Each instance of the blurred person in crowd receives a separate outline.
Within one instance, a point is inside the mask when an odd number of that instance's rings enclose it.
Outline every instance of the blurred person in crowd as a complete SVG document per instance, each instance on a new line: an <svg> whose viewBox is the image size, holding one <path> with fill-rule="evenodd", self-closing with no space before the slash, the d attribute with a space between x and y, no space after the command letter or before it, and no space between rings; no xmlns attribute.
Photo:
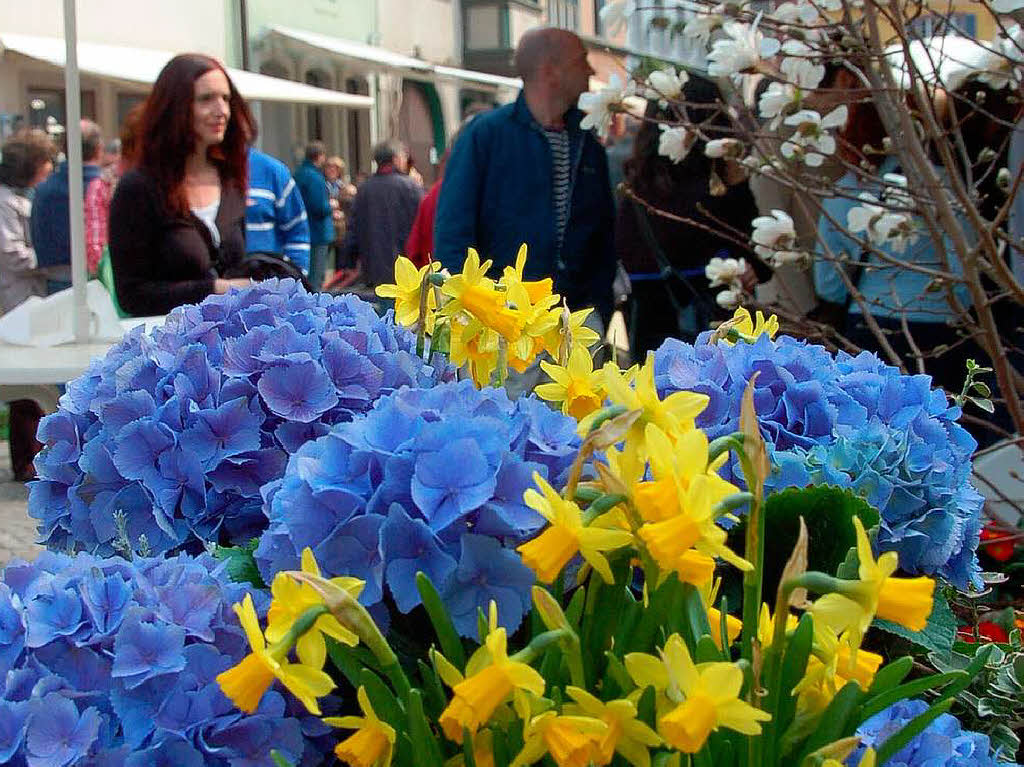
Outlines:
<svg viewBox="0 0 1024 767"><path fill-rule="evenodd" d="M354 203L352 220L349 225L343 250L344 257L354 259L362 279L369 288L394 281L394 261L403 251L423 194L423 189L405 173L408 159L408 149L399 141L385 141L374 148L375 173L358 189ZM351 275L340 274L338 282L351 279Z"/></svg>
<svg viewBox="0 0 1024 767"><path fill-rule="evenodd" d="M931 290L932 276L894 264L901 261L933 269L946 270L945 260L927 234L900 242L888 240L882 245L871 242L863 232L853 235L846 232L849 211L864 204L859 198L861 192L879 196L885 174L902 174L898 156L881 152L886 132L872 100L854 75L842 68L836 75L834 87L845 92L839 98L850 104L848 120L838 135L839 154L854 168L864 159L872 163L873 173L848 171L835 183L836 195L822 201L818 229L817 256L812 270L816 292L837 320L844 335L858 347L880 353L883 359L889 360L864 316L865 306L885 336L888 343L910 369L916 371L915 346L936 383L951 392L962 389L966 359L971 356L984 365L985 354L970 338L954 344L957 319L944 290ZM898 188L887 186L881 202L900 208L907 206ZM963 307L970 307L972 303L967 287L961 284L952 290ZM865 304L852 300L847 287L847 280L857 289ZM960 273L957 258L948 258L950 271ZM865 145L877 150L866 157L861 151ZM952 243L944 237L944 250L952 253ZM972 231L964 217L960 221L968 234ZM947 172L936 166L936 173L943 179Z"/></svg>
<svg viewBox="0 0 1024 767"><path fill-rule="evenodd" d="M36 129L17 132L2 145L0 164L0 313L6 313L29 297L46 293L46 275L37 269L38 264L30 229L31 193L52 171L56 148L45 132ZM42 446L34 437L43 411L35 400L21 399L9 402L9 445L12 469L16 481L26 481L35 477L31 461Z"/></svg>
<svg viewBox="0 0 1024 767"><path fill-rule="evenodd" d="M571 309L594 306L606 323L612 310L612 284L616 269L612 234L614 210L605 151L593 133L579 128L583 114L576 106L580 94L587 90L592 72L585 47L575 34L561 29L537 28L524 33L513 59L524 86L516 102L480 115L469 125L452 149L440 194L434 232L434 257L452 271L461 270L469 246L477 249L483 258L494 259L493 276L499 275L504 267L513 265L521 244L528 244L525 279L554 278L555 290L565 297Z"/></svg>
<svg viewBox="0 0 1024 767"><path fill-rule="evenodd" d="M310 234L307 215L301 195L287 166L276 158L250 147L248 151L248 190L246 198L246 253L270 253L284 258L292 263L304 273L308 273L310 262Z"/></svg>
<svg viewBox="0 0 1024 767"><path fill-rule="evenodd" d="M691 341L715 318L727 316L717 306L704 270L711 257L744 257L761 272L748 271L745 282L749 288L771 274L769 269L751 256L747 243L757 210L743 170L734 163L705 156L705 139L699 138L679 163L659 153L659 120L674 120L672 114L651 100L636 138L633 156L624 164L624 184L640 201L624 196L618 208L615 235L616 253L631 278L632 292L628 321L633 359L642 360L669 336ZM691 120L702 125L706 136L720 137L716 130L729 124L719 105L720 95L716 84L706 79L691 75L683 93ZM724 182L725 188L712 189L713 174ZM658 215L659 210L688 220L684 222Z"/></svg>
<svg viewBox="0 0 1024 767"><path fill-rule="evenodd" d="M411 154L408 157L408 164L405 173L421 187L426 186L422 175L415 166L415 161Z"/></svg>
<svg viewBox="0 0 1024 767"><path fill-rule="evenodd" d="M34 246L40 266L55 268L53 278L57 282L69 282L71 257L69 183L68 163L64 161L52 175L37 188L33 201L31 226ZM97 248L90 245L88 233L93 234L93 240L101 239L106 220L105 211L97 204L94 186L102 174L103 140L100 128L94 121L82 119L81 125L83 200L88 200L90 188L94 191L93 204L85 210L87 234L86 253L89 272L93 274L102 254L102 244Z"/></svg>
<svg viewBox="0 0 1024 767"><path fill-rule="evenodd" d="M302 197L307 214L310 233L310 258L308 274L308 280L313 290L320 290L324 279L330 247L334 240L334 222L327 181L324 171L327 158L326 148L323 142L313 141L305 148L305 161L295 170L294 177Z"/></svg>
<svg viewBox="0 0 1024 767"><path fill-rule="evenodd" d="M182 304L195 303L212 294L221 294L251 282L246 278L228 279L221 276L241 263L245 254L245 196L247 188L247 148L255 129L250 111L218 60L202 54L181 54L170 60L159 75L139 117L134 167L121 178L110 206L110 252L118 301L123 310L135 316L161 315Z"/></svg>
<svg viewBox="0 0 1024 767"><path fill-rule="evenodd" d="M101 167L105 170L112 168L117 172L120 166L122 155L122 142L120 138L113 138L105 144L101 161Z"/></svg>
<svg viewBox="0 0 1024 767"><path fill-rule="evenodd" d="M405 254L418 268L426 265L431 259L433 244L434 222L445 170L452 148L465 128L479 112L475 111L466 116L459 128L452 137L439 163L437 179L420 202L405 248Z"/></svg>
<svg viewBox="0 0 1024 767"><path fill-rule="evenodd" d="M340 255L344 241L348 218L350 214L356 191L355 187L348 181L346 164L340 156L332 156L327 159L324 170L328 188L329 200L332 210L332 217L335 235L333 245L335 249L334 267L337 272L347 265L343 263Z"/></svg>

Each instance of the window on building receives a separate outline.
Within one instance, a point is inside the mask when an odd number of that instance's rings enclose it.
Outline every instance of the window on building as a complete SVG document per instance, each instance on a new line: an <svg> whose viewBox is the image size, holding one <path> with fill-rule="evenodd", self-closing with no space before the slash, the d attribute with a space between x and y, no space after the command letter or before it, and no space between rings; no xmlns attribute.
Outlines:
<svg viewBox="0 0 1024 767"><path fill-rule="evenodd" d="M142 94L132 93L119 93L117 96L117 126L123 126L130 111L138 105L144 102L146 97Z"/></svg>
<svg viewBox="0 0 1024 767"><path fill-rule="evenodd" d="M972 37L976 36L977 23L975 14L959 12L946 14L925 14L913 20L908 25L908 31L911 37L922 39L945 35L956 35Z"/></svg>
<svg viewBox="0 0 1024 767"><path fill-rule="evenodd" d="M579 27L579 11L578 0L549 0L548 5L548 25L573 31L577 31Z"/></svg>
<svg viewBox="0 0 1024 767"><path fill-rule="evenodd" d="M323 106L311 105L307 107L307 141L324 140L325 136L325 119ZM327 79L324 74L316 70L309 70L305 76L305 84L317 87L327 87Z"/></svg>

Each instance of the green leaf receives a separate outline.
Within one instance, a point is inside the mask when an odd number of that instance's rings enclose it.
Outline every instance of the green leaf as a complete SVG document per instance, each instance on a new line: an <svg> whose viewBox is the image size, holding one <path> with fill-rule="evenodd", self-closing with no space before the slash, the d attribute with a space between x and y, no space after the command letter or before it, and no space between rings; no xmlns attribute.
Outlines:
<svg viewBox="0 0 1024 767"><path fill-rule="evenodd" d="M914 632L898 624L879 619L874 620L874 626L905 639L926 650L948 657L952 652L957 629L957 622L944 596L937 592L934 599L933 608L925 628L919 632Z"/></svg>
<svg viewBox="0 0 1024 767"><path fill-rule="evenodd" d="M809 538L807 569L831 574L835 573L846 557L850 548L856 545L855 530L851 520L855 516L859 517L867 530L879 524L879 513L865 501L849 490L830 486L815 486L801 489L791 488L766 496L764 508L766 528L771 533L765 539L763 594L775 595L783 569L798 539L800 517L804 518ZM730 541L741 541L745 525L741 524L730 530Z"/></svg>
<svg viewBox="0 0 1024 767"><path fill-rule="evenodd" d="M869 697L865 701L857 715L858 724L887 708L898 701L915 697L935 688L945 687L963 679L969 680L966 672L956 671L916 679L893 688L883 693Z"/></svg>
<svg viewBox="0 0 1024 767"><path fill-rule="evenodd" d="M447 611L444 606L436 589L428 576L424 573L418 572L416 576L417 587L420 594L422 603L428 615L440 645L441 651L449 661L461 671L465 668L466 660L462 642Z"/></svg>
<svg viewBox="0 0 1024 767"><path fill-rule="evenodd" d="M869 694L879 694L887 692L901 683L913 668L913 658L909 656L903 656L886 665L877 672L868 691Z"/></svg>
<svg viewBox="0 0 1024 767"><path fill-rule="evenodd" d="M349 647L329 638L326 638L328 654L335 666L355 689L359 687L360 677L362 670L369 667L379 670L379 665L372 653L362 647Z"/></svg>
<svg viewBox="0 0 1024 767"><path fill-rule="evenodd" d="M653 686L647 686L643 691L637 703L637 718L646 724L654 729L656 716L655 707L655 690Z"/></svg>
<svg viewBox="0 0 1024 767"><path fill-rule="evenodd" d="M365 688L369 700L376 714L383 720L387 722L400 731L404 729L405 716L401 706L392 692L378 675L369 669L363 669L359 678L359 685Z"/></svg>
<svg viewBox="0 0 1024 767"><path fill-rule="evenodd" d="M234 546L228 547L216 546L213 552L213 556L220 561L225 561L227 571L232 581L240 583L247 583L258 589L266 589L267 585L263 581L256 564L253 554L260 540L255 538L242 546Z"/></svg>
<svg viewBox="0 0 1024 767"><path fill-rule="evenodd" d="M810 615L805 613L800 620L796 629L788 641L782 663L781 685L779 691L770 691L777 702L773 708L776 731L780 731L788 726L794 715L796 707L796 697L792 695L792 690L804 677L811 650L813 637L813 620Z"/></svg>
<svg viewBox="0 0 1024 767"><path fill-rule="evenodd" d="M423 708L423 701L420 691L415 689L410 692L408 710L409 734L417 759L417 764L421 763L437 767L441 767L443 760L439 745L436 738L431 730Z"/></svg>
<svg viewBox="0 0 1024 767"><path fill-rule="evenodd" d="M968 396L967 399L980 409L990 414L994 413L995 408L991 400L972 396Z"/></svg>
<svg viewBox="0 0 1024 767"><path fill-rule="evenodd" d="M578 588L574 592L569 604L565 611L565 614L571 626L578 630L584 607L584 603L586 592L585 588Z"/></svg>
<svg viewBox="0 0 1024 767"><path fill-rule="evenodd" d="M710 635L705 635L698 638L694 660L696 663L719 662L722 660L722 654L714 640Z"/></svg>
<svg viewBox="0 0 1024 767"><path fill-rule="evenodd" d="M946 700L930 708L910 721L900 730L895 734L889 737L877 750L876 755L878 764L883 765L894 755L904 747L915 737L919 734L935 719L942 714L947 712L952 705L953 700Z"/></svg>
<svg viewBox="0 0 1024 767"><path fill-rule="evenodd" d="M632 690L635 686L622 661L610 651L606 651L605 656L607 662L606 669L606 675L603 681L604 687L612 697L625 697L626 693ZM618 687L617 691L613 689L608 690L609 683Z"/></svg>
<svg viewBox="0 0 1024 767"><path fill-rule="evenodd" d="M862 692L856 682L851 681L839 690L821 716L818 726L805 743L803 752L796 763L801 763L808 754L848 734L860 722L851 722L858 704L862 698Z"/></svg>

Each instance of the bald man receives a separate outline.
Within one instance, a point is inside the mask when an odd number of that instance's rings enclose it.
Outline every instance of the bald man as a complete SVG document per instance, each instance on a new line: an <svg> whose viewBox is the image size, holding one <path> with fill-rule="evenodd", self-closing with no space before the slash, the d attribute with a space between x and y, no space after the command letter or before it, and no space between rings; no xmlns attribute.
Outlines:
<svg viewBox="0 0 1024 767"><path fill-rule="evenodd" d="M434 258L453 271L461 270L468 246L476 248L482 257L494 260L493 275L498 276L506 265L512 265L522 243L529 245L525 276L529 279L554 278L555 290L565 297L571 309L595 306L606 321L612 310L612 283L615 271L612 230L614 211L605 150L590 131L580 130L583 113L575 107L581 93L587 90L591 69L584 46L576 35L560 29L538 28L524 34L513 59L524 86L516 102L477 116L464 130L451 152L441 189L434 229Z"/></svg>

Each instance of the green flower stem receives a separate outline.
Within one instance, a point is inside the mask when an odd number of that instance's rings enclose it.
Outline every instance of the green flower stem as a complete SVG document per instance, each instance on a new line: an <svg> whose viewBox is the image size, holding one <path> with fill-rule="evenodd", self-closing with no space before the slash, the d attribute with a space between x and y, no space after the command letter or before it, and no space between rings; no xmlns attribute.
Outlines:
<svg viewBox="0 0 1024 767"><path fill-rule="evenodd" d="M723 453L729 450L733 450L738 453L742 452L745 435L741 432L734 432L734 433L720 437L709 443L708 454L708 462L711 463Z"/></svg>
<svg viewBox="0 0 1024 767"><path fill-rule="evenodd" d="M551 645L572 638L572 633L562 629L558 629L541 633L534 637L527 646L510 657L511 660L528 664L533 661Z"/></svg>
<svg viewBox="0 0 1024 767"><path fill-rule="evenodd" d="M497 371L498 388L504 388L508 377L508 343L505 337L499 336L498 342Z"/></svg>
<svg viewBox="0 0 1024 767"><path fill-rule="evenodd" d="M753 494L749 492L739 492L726 497L718 504L713 511L713 517L717 519L741 507L753 502L754 498Z"/></svg>
<svg viewBox="0 0 1024 767"><path fill-rule="evenodd" d="M429 268L420 285L420 290L417 323L416 328L416 356L423 359L425 345L426 323L427 306L430 287L430 271Z"/></svg>
<svg viewBox="0 0 1024 767"><path fill-rule="evenodd" d="M317 605L306 609L292 625L286 635L269 649L269 654L279 661L284 659L302 636L312 629L317 620L322 616L330 612L325 605Z"/></svg>
<svg viewBox="0 0 1024 767"><path fill-rule="evenodd" d="M628 500L627 496L619 494L605 494L600 497L590 505L583 515L583 522L584 526L589 526L594 520L608 512L616 506L624 503Z"/></svg>

